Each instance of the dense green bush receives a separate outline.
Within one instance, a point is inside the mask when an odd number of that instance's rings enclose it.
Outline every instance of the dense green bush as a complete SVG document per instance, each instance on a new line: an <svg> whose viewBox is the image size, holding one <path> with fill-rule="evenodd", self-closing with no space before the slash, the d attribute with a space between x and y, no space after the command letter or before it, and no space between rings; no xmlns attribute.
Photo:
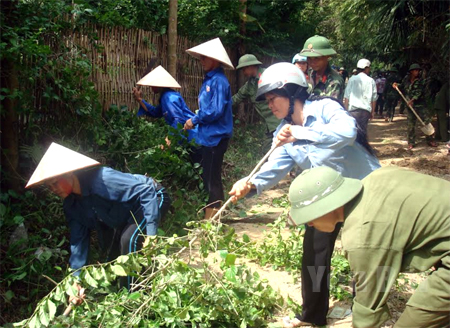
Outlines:
<svg viewBox="0 0 450 328"><path fill-rule="evenodd" d="M0 201L0 241L2 254L0 268L1 273L0 280L0 291L2 320L9 321L29 315L33 311L37 301L44 296L53 284L52 280L60 281L67 272L68 238L68 233L62 213L62 207L59 199L55 196L42 197L41 193L37 194L29 191L22 196L10 190L1 194Z"/></svg>

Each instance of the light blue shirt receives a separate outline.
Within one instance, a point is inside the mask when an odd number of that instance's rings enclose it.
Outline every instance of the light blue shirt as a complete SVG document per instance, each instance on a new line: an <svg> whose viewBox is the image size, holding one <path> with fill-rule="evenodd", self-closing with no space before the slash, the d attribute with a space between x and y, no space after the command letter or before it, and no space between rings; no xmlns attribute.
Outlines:
<svg viewBox="0 0 450 328"><path fill-rule="evenodd" d="M338 171L345 177L362 179L374 170L380 167L378 159L367 152L365 148L356 142L357 130L355 120L342 107L338 102L329 99L314 101L306 101L303 108L304 126L292 126L292 134L298 140L293 143L286 144L276 149L251 181L256 188L258 194L274 186L289 173L296 164L303 170L321 166L328 166ZM277 134L287 122L283 120L274 133L274 141Z"/></svg>

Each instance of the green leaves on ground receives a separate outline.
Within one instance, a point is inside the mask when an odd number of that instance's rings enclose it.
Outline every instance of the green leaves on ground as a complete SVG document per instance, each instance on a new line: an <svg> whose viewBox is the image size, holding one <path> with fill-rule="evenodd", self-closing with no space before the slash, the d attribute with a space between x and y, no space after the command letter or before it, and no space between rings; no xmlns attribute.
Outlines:
<svg viewBox="0 0 450 328"><path fill-rule="evenodd" d="M59 305L65 306L67 296L77 292L73 284L76 279L71 274L61 282L45 297L41 300L30 318L14 325L16 327L36 327L59 326L68 322L76 328L81 322L83 327L113 326L177 327L201 324L201 327L262 326L276 308L283 306L283 300L266 282L262 282L258 274L252 272L244 266L237 264L237 255L224 250L219 252L221 260L220 269L201 259L199 265L190 265L182 259L196 234L197 238L205 232L197 229L188 236L167 238L159 237L139 252L120 257L113 262L88 266L80 269L80 283L87 289L85 302L73 309L70 319L57 314ZM115 279L124 275L131 275L135 278L130 291L117 290Z"/></svg>

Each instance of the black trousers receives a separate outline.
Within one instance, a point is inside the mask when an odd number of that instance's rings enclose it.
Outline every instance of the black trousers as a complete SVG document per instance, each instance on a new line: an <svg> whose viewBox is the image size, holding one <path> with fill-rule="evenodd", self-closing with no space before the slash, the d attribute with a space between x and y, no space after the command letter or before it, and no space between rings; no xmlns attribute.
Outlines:
<svg viewBox="0 0 450 328"><path fill-rule="evenodd" d="M375 113L380 115L380 117L383 113L383 112L385 101L383 98L383 94L379 94L378 92L378 97L376 103Z"/></svg>
<svg viewBox="0 0 450 328"><path fill-rule="evenodd" d="M393 119L395 112L395 108L398 101L398 99L396 98L387 98L386 101L385 105L386 111L386 117Z"/></svg>
<svg viewBox="0 0 450 328"><path fill-rule="evenodd" d="M355 118L356 122L356 123L367 139L367 128L370 117L372 113L364 109L357 109L355 110L349 111L350 115Z"/></svg>
<svg viewBox="0 0 450 328"><path fill-rule="evenodd" d="M218 145L213 147L202 146L202 165L203 171L202 176L205 188L209 195L208 204L212 204L207 207L217 208L221 206L221 202L218 201L224 201L224 194L221 176L224 155L228 147L229 138L222 138Z"/></svg>
<svg viewBox="0 0 450 328"><path fill-rule="evenodd" d="M331 259L333 252L336 238L341 228L342 224L338 223L334 231L330 233L321 232L312 227L306 226L306 229L303 244L303 252L301 276L302 296L303 301L302 310L302 314L297 318L302 321L311 323L321 326L327 324L326 318L329 310L329 280L331 268Z"/></svg>

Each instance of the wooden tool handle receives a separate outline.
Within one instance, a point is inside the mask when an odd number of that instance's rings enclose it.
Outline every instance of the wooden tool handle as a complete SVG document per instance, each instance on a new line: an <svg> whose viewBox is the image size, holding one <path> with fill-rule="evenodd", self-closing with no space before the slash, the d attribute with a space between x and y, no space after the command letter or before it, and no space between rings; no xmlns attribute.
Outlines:
<svg viewBox="0 0 450 328"><path fill-rule="evenodd" d="M413 108L409 103L405 96L403 94L398 87L394 87L403 99L414 114L418 119L423 126L425 126L426 125L419 116Z"/></svg>
<svg viewBox="0 0 450 328"><path fill-rule="evenodd" d="M273 148L271 148L259 162L252 171L247 177L245 182L249 182L250 180L256 173L267 160L273 152L280 144L276 143ZM227 208L232 199L232 197L230 197L222 206L211 219L213 221L217 219L223 211L223 210Z"/></svg>

